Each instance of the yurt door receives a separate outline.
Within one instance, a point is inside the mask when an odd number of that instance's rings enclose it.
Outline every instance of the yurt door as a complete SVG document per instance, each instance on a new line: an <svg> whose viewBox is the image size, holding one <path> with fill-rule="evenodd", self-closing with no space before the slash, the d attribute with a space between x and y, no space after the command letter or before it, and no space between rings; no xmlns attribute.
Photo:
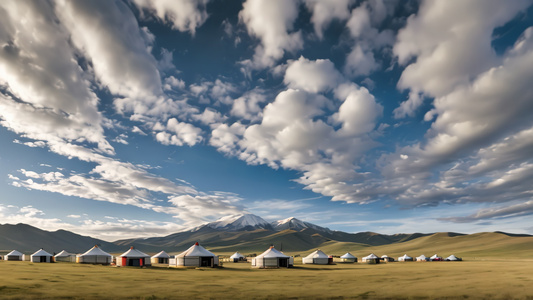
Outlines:
<svg viewBox="0 0 533 300"><path fill-rule="evenodd" d="M214 264L212 264L213 258L209 257L201 257L201 265L199 266L206 267L210 267Z"/></svg>
<svg viewBox="0 0 533 300"><path fill-rule="evenodd" d="M279 261L279 267L288 267L288 259L286 258L280 258Z"/></svg>

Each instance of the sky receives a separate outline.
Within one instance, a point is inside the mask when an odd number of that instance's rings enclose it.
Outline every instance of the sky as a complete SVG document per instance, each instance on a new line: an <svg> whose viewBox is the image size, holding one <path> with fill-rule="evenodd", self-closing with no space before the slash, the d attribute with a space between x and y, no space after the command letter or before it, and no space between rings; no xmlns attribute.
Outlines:
<svg viewBox="0 0 533 300"><path fill-rule="evenodd" d="M372 231L386 234L449 231L466 233L498 231L533 234L533 87L533 1L452 0L422 1L348 0L261 0L227 1L218 0L34 1L0 1L0 224L26 223L47 230L63 229L107 240L167 235L230 215L250 212L270 221L293 217L332 229L350 232Z"/></svg>

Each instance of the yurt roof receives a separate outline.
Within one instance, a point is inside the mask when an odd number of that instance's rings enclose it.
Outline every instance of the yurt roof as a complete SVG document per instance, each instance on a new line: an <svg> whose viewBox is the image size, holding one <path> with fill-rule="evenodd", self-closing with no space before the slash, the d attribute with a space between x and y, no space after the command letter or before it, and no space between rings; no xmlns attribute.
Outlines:
<svg viewBox="0 0 533 300"><path fill-rule="evenodd" d="M170 257L169 254L168 254L164 251L162 251L158 253L151 257L154 258L168 258Z"/></svg>
<svg viewBox="0 0 533 300"><path fill-rule="evenodd" d="M355 256L348 252L349 253L343 254L345 255L340 256L340 258L345 259L352 258L356 258Z"/></svg>
<svg viewBox="0 0 533 300"><path fill-rule="evenodd" d="M229 257L232 259L244 258L244 256L238 252L235 252L234 254Z"/></svg>
<svg viewBox="0 0 533 300"><path fill-rule="evenodd" d="M95 246L81 255L82 256L111 256L110 254L102 250L97 246L95 244Z"/></svg>
<svg viewBox="0 0 533 300"><path fill-rule="evenodd" d="M175 257L204 257L209 256L214 257L215 255L203 247L197 242L188 249Z"/></svg>
<svg viewBox="0 0 533 300"><path fill-rule="evenodd" d="M386 255L382 255L381 258L388 258L390 256Z"/></svg>
<svg viewBox="0 0 533 300"><path fill-rule="evenodd" d="M438 258L440 257L436 254L435 254L429 258L433 259Z"/></svg>
<svg viewBox="0 0 533 300"><path fill-rule="evenodd" d="M286 255L276 249L272 246L271 247L261 254L255 257L258 258L288 258L290 257Z"/></svg>
<svg viewBox="0 0 533 300"><path fill-rule="evenodd" d="M400 258L408 259L412 259L412 257L411 257L406 254L405 254Z"/></svg>
<svg viewBox="0 0 533 300"><path fill-rule="evenodd" d="M130 249L121 255L119 256L122 257L140 258L143 257L150 257L147 254L132 247Z"/></svg>
<svg viewBox="0 0 533 300"><path fill-rule="evenodd" d="M452 260L458 260L458 258L454 255L453 254L448 257L445 259Z"/></svg>
<svg viewBox="0 0 533 300"><path fill-rule="evenodd" d="M8 256L21 256L24 255L20 252L16 250L13 250L6 255Z"/></svg>
<svg viewBox="0 0 533 300"><path fill-rule="evenodd" d="M418 256L417 259L419 258L420 259L426 259L427 257L426 256L422 254L423 255Z"/></svg>
<svg viewBox="0 0 533 300"><path fill-rule="evenodd" d="M371 254L365 257L365 258L370 259L374 259L378 258L375 254L371 253Z"/></svg>
<svg viewBox="0 0 533 300"><path fill-rule="evenodd" d="M32 254L32 256L49 256L51 257L52 255L44 250L42 249L39 250Z"/></svg>
<svg viewBox="0 0 533 300"><path fill-rule="evenodd" d="M72 254L64 250L62 250L62 251L55 255L55 257L66 257L74 255L75 254Z"/></svg>
<svg viewBox="0 0 533 300"><path fill-rule="evenodd" d="M308 255L306 258L329 258L329 256L320 250L319 249L315 251Z"/></svg>

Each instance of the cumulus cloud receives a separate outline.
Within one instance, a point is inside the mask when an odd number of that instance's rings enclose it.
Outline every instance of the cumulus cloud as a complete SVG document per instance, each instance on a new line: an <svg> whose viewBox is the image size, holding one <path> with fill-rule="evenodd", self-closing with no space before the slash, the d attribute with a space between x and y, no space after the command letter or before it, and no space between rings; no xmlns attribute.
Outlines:
<svg viewBox="0 0 533 300"><path fill-rule="evenodd" d="M303 39L300 31L291 32L299 12L299 5L297 1L272 0L248 0L243 4L243 8L239 14L240 21L245 24L249 35L259 38L261 43L255 49L255 53L252 61L244 61L243 63L255 69L261 69L267 67L273 66L275 62L282 58L286 51L294 51L303 48Z"/></svg>
<svg viewBox="0 0 533 300"><path fill-rule="evenodd" d="M206 21L208 17L206 10L206 6L209 0L177 0L134 0L135 5L142 9L149 14L156 17L162 22L171 24L172 28L181 31L188 31L194 35L197 28L201 26Z"/></svg>
<svg viewBox="0 0 533 300"><path fill-rule="evenodd" d="M323 33L325 29L333 20L337 20L341 21L349 19L350 14L349 9L350 5L355 1L353 0L332 0L328 1L312 0L305 0L305 4L312 13L311 22L313 23L315 32L320 39L324 38L323 37Z"/></svg>
<svg viewBox="0 0 533 300"><path fill-rule="evenodd" d="M263 90L259 89L255 89L245 93L245 94L238 98L234 100L230 114L233 116L238 117L244 120L248 120L254 122L261 119L262 113L262 109L261 104L266 102L267 100Z"/></svg>
<svg viewBox="0 0 533 300"><path fill-rule="evenodd" d="M345 79L342 76L337 70L332 62L327 59L319 59L314 61L310 61L302 56L296 61L289 62L289 63L284 76L284 81L290 88L301 89L311 93L318 93L333 89L341 82Z"/></svg>

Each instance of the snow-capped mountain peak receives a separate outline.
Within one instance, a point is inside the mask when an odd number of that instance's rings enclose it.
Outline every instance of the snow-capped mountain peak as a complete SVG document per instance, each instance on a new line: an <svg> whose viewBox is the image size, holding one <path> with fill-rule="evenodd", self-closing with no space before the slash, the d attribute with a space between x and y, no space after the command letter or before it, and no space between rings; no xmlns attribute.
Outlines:
<svg viewBox="0 0 533 300"><path fill-rule="evenodd" d="M318 231L322 231L330 233L331 231L330 229L318 226L314 224L303 221L300 220L294 217L290 217L290 218L272 222L271 224L274 229L278 231L289 229L293 230L300 231L307 228L310 228Z"/></svg>
<svg viewBox="0 0 533 300"><path fill-rule="evenodd" d="M260 217L249 213L242 214L227 216L221 218L216 221L207 224L205 225L209 227L215 229L235 230L256 229L262 228L265 229L271 229L271 224Z"/></svg>

